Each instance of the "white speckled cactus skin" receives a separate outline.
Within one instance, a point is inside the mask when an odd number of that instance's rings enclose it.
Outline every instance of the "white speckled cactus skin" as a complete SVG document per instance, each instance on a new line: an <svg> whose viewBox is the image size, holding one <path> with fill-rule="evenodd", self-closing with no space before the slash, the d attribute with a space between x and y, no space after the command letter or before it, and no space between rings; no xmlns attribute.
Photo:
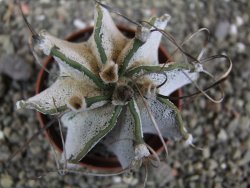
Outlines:
<svg viewBox="0 0 250 188"><path fill-rule="evenodd" d="M202 70L200 65L196 67L189 64L173 62L163 66L158 63L158 50L162 35L159 31L150 32L153 27L146 26L138 27L135 37L131 39L126 38L116 27L108 11L99 4L95 5L95 19L94 32L88 41L80 43L71 43L57 38L43 31L39 33L38 45L44 54L53 56L60 67L60 75L53 85L37 95L26 100L19 101L16 107L21 108L34 109L44 114L53 115L64 112L61 121L67 129L65 146L68 163L77 163L100 141L106 145L108 150L114 153L120 161L122 168L126 168L135 161L141 160L150 155L143 138L143 133L157 134L149 115L148 109L151 111L163 137L175 140L183 139L191 143L192 136L185 129L178 109L168 99L162 98L157 94L168 96L173 92L197 79ZM161 17L151 19L150 23L161 30L165 28L171 16L165 14Z"/></svg>

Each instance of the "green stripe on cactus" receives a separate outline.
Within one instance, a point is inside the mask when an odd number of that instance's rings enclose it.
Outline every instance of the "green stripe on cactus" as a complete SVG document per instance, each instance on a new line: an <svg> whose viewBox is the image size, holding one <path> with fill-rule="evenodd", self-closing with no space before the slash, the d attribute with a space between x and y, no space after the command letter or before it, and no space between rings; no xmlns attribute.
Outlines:
<svg viewBox="0 0 250 188"><path fill-rule="evenodd" d="M135 126L134 132L136 144L143 144L144 142L143 138L142 125L140 114L140 112L137 105L135 100L134 99L132 100L128 103L129 109L133 117Z"/></svg>
<svg viewBox="0 0 250 188"><path fill-rule="evenodd" d="M109 86L104 84L102 80L89 70L81 64L67 57L57 49L59 48L55 46L51 49L50 55L54 56L58 58L64 62L71 67L78 70L78 71L82 72L96 84L99 88L103 89L107 89Z"/></svg>
<svg viewBox="0 0 250 188"><path fill-rule="evenodd" d="M109 95L105 95L107 96L104 95L102 96L97 96L86 98L85 99L87 106L87 108L92 106L93 104L104 101L108 101L111 100L111 96Z"/></svg>
<svg viewBox="0 0 250 188"><path fill-rule="evenodd" d="M96 5L97 13L98 14L95 27L94 36L95 42L99 53L100 55L101 61L104 65L107 61L107 57L104 49L102 45L103 41L102 40L102 36L101 29L102 25L103 13L100 7L100 5Z"/></svg>
<svg viewBox="0 0 250 188"><path fill-rule="evenodd" d="M114 110L110 120L107 122L106 123L108 123L108 126L102 130L96 135L94 135L92 139L90 139L76 156L72 156L68 161L72 163L77 163L93 148L96 144L97 143L113 129L117 122L117 120L122 110L122 106L116 106ZM102 126L106 127L105 126L106 124Z"/></svg>
<svg viewBox="0 0 250 188"><path fill-rule="evenodd" d="M157 100L164 104L166 107L172 110L173 110L174 114L172 115L175 116L176 123L180 132L182 135L185 141L186 140L187 140L189 136L189 135L184 126L184 124L182 118L178 109L170 100L159 97L157 97Z"/></svg>
<svg viewBox="0 0 250 188"><path fill-rule="evenodd" d="M136 38L134 38L133 41L133 45L132 47L128 52L124 59L121 67L119 71L119 76L123 76L123 75L125 72L127 68L130 61L139 48L145 43L140 40Z"/></svg>
<svg viewBox="0 0 250 188"><path fill-rule="evenodd" d="M161 73L170 71L180 69L184 69L188 70L188 69L192 70L194 69L190 69L190 65L189 64L179 63L172 63L165 66L160 65L158 66L141 66L134 68L131 69L126 72L126 76L133 76L135 74L152 73Z"/></svg>

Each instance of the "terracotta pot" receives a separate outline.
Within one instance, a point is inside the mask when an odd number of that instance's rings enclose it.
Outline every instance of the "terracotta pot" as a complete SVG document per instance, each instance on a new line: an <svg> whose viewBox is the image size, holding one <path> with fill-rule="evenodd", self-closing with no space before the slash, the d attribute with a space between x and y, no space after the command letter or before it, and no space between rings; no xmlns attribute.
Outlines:
<svg viewBox="0 0 250 188"><path fill-rule="evenodd" d="M82 165L90 169L101 171L114 171L121 170L121 166L115 156L109 157L91 154L91 150L84 158L80 163ZM53 123L55 124L49 127L45 132L47 138L51 140L51 141L59 151L63 151L62 143L58 129L58 123ZM73 33L64 39L70 41L86 41L93 31L93 27L88 28L84 29L77 32ZM162 144L158 136L154 135L145 135L145 140L153 149L159 153L163 150ZM46 82L48 78L48 75L42 68L39 73L36 85L36 93L39 93L45 89L46 89ZM165 49L160 45L159 52L159 59L160 63L165 63L166 61L171 59ZM42 114L38 112L37 115L41 127L45 127L49 120L48 116ZM134 37L134 30L123 26L117 26L127 37ZM48 68L54 61L52 57L47 57L43 63L44 67ZM181 95L181 91L179 90L172 94L173 97L177 97ZM179 109L181 105L181 100L175 100L174 103Z"/></svg>

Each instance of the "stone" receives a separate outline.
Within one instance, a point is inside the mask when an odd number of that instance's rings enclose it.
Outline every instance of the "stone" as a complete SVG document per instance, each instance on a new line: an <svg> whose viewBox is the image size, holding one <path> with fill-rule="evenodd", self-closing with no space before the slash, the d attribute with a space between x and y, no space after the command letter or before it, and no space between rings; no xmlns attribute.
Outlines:
<svg viewBox="0 0 250 188"><path fill-rule="evenodd" d="M0 151L1 155L0 156L0 161L6 161L8 158L10 154L9 147L8 149L7 145L2 143L2 140L0 143L1 144Z"/></svg>
<svg viewBox="0 0 250 188"><path fill-rule="evenodd" d="M203 164L200 162L198 162L194 164L194 169L199 171L203 169Z"/></svg>
<svg viewBox="0 0 250 188"><path fill-rule="evenodd" d="M86 28L87 24L81 20L79 19L75 19L73 22L74 26L78 29L81 29Z"/></svg>
<svg viewBox="0 0 250 188"><path fill-rule="evenodd" d="M221 183L215 183L214 188L223 188Z"/></svg>
<svg viewBox="0 0 250 188"><path fill-rule="evenodd" d="M244 116L243 114L240 118L240 125L239 123L240 127L239 128L244 132L242 133L248 132L248 131L250 128L250 121L249 116Z"/></svg>
<svg viewBox="0 0 250 188"><path fill-rule="evenodd" d="M244 19L240 16L236 16L236 25L238 26L242 26L244 23Z"/></svg>
<svg viewBox="0 0 250 188"><path fill-rule="evenodd" d="M11 39L9 35L0 35L0 43L2 46L2 48L4 52L3 54L9 54L7 55L14 54L14 47L11 41Z"/></svg>
<svg viewBox="0 0 250 188"><path fill-rule="evenodd" d="M3 124L5 127L9 126L12 120L12 117L10 116L6 116L4 120L3 119Z"/></svg>
<svg viewBox="0 0 250 188"><path fill-rule="evenodd" d="M135 176L134 178L132 174L124 174L123 179L122 177L123 182L129 185L134 186L139 183L137 182L139 181Z"/></svg>
<svg viewBox="0 0 250 188"><path fill-rule="evenodd" d="M221 169L225 170L227 168L227 164L225 163L223 163L220 165Z"/></svg>
<svg viewBox="0 0 250 188"><path fill-rule="evenodd" d="M11 176L9 175L1 175L0 182L1 186L4 188L12 188L13 182L13 180Z"/></svg>
<svg viewBox="0 0 250 188"><path fill-rule="evenodd" d="M248 150L244 155L242 159L242 160L239 161L240 166L241 165L245 165L250 162L250 150Z"/></svg>
<svg viewBox="0 0 250 188"><path fill-rule="evenodd" d="M236 49L238 53L244 53L246 49L246 45L244 43L240 42L239 41L236 45Z"/></svg>
<svg viewBox="0 0 250 188"><path fill-rule="evenodd" d="M122 179L120 176L114 176L113 178L112 176L113 183L121 183Z"/></svg>
<svg viewBox="0 0 250 188"><path fill-rule="evenodd" d="M15 80L20 81L24 81L29 79L31 75L31 65L26 62L25 61L24 59L17 55L3 55L0 59L0 73L6 74L6 75Z"/></svg>
<svg viewBox="0 0 250 188"><path fill-rule="evenodd" d="M246 109L247 114L248 113L249 116L250 114L250 102L247 102L245 107Z"/></svg>
<svg viewBox="0 0 250 188"><path fill-rule="evenodd" d="M222 128L217 136L218 139L222 141L226 141L228 138L228 136L225 130L223 129Z"/></svg>
<svg viewBox="0 0 250 188"><path fill-rule="evenodd" d="M4 138L4 134L2 130L0 130L0 140L3 140Z"/></svg>
<svg viewBox="0 0 250 188"><path fill-rule="evenodd" d="M10 127L5 127L3 130L4 136L8 138L10 135L12 131Z"/></svg>
<svg viewBox="0 0 250 188"><path fill-rule="evenodd" d="M208 158L211 156L210 149L209 148L205 148L202 150L203 156L203 157L207 159Z"/></svg>
<svg viewBox="0 0 250 188"><path fill-rule="evenodd" d="M163 162L161 162L158 168L153 168L153 173L157 182L161 182L161 185L163 185L172 180L173 180L174 177L172 171L171 167L167 164Z"/></svg>
<svg viewBox="0 0 250 188"><path fill-rule="evenodd" d="M223 41L226 37L227 36L229 31L230 25L228 21L222 21L218 22L218 23L216 27L215 33L215 37L220 41Z"/></svg>
<svg viewBox="0 0 250 188"><path fill-rule="evenodd" d="M230 35L232 36L236 36L238 33L238 29L236 24L232 24L231 26L230 24Z"/></svg>
<svg viewBox="0 0 250 188"><path fill-rule="evenodd" d="M200 176L198 175L194 175L190 176L189 180L191 181L195 181L199 180Z"/></svg>
<svg viewBox="0 0 250 188"><path fill-rule="evenodd" d="M216 169L218 166L218 165L217 161L216 161L212 159L210 159L209 162L209 169L212 170Z"/></svg>

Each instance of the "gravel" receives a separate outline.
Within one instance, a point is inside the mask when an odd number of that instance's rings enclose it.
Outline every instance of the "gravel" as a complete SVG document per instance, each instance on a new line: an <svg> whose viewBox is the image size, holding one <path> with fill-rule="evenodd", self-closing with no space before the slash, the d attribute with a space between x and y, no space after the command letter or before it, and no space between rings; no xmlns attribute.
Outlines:
<svg viewBox="0 0 250 188"><path fill-rule="evenodd" d="M21 57L16 55L11 54L13 55L3 55L0 59L0 73L9 76L11 79L19 81L26 80L27 80L30 78L32 70L31 67L31 65L24 61L25 60Z"/></svg>
<svg viewBox="0 0 250 188"><path fill-rule="evenodd" d="M212 33L206 54L211 55L222 53L228 54L233 62L233 69L228 79L222 85L225 95L223 102L219 104L212 103L204 97L200 97L184 101L182 114L189 131L193 134L195 141L195 147L186 147L181 143L169 143L169 155L166 162L157 169L149 168L147 187L166 187L215 188L234 187L245 188L250 187L250 86L249 78L250 72L249 56L250 36L250 18L249 14L250 4L248 0L242 0L234 1L230 0L192 1L139 0L129 1L121 1L107 0L109 5L118 8L121 12L134 20L141 20L155 13L159 15L166 13L170 14L172 18L167 30L180 42L187 36L203 27L207 27ZM110 187L115 188L138 187L142 185L145 173L143 167L129 176L98 177L70 174L62 177L56 173L45 173L51 171L55 171L56 167L52 151L44 135L40 135L21 153L10 161L8 156L18 150L22 144L38 130L39 126L34 112L29 110L22 110L16 111L15 106L16 101L33 95L35 91L35 83L40 67L35 63L28 46L28 31L13 0L0 0L0 146L0 187L56 187L62 187L66 188L73 187ZM84 1L48 0L33 1L28 0L22 5L28 20L37 31L44 29L57 36L62 38L70 33L93 23L93 0ZM189 44L194 52L200 51L199 39L195 39L193 43ZM132 25L122 18L114 15L116 22ZM218 71L225 68L224 63L220 66L210 63L209 66L215 66L214 71ZM173 47L164 39L170 52ZM40 179L31 179L42 174L46 175ZM212 92L216 95L220 94L217 87Z"/></svg>

